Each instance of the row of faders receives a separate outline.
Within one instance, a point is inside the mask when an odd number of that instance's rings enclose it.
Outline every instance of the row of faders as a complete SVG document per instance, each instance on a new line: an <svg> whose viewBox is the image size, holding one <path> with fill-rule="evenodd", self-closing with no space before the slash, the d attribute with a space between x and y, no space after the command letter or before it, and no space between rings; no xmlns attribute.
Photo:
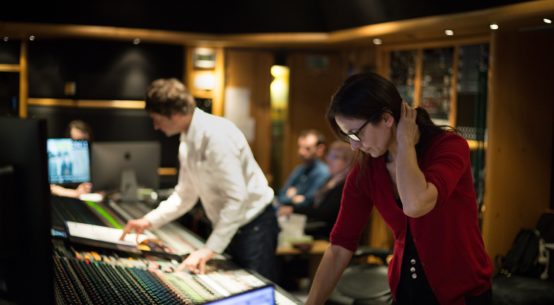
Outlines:
<svg viewBox="0 0 554 305"><path fill-rule="evenodd" d="M204 275L196 275L184 272L171 272L176 265L172 262L157 261L142 259L115 258L96 254L84 254L80 253L74 258L55 256L54 261L56 272L56 298L58 304L200 304L219 299L266 285L261 279L242 269L230 269L213 266ZM293 304L280 295L276 295L279 304Z"/></svg>
<svg viewBox="0 0 554 305"><path fill-rule="evenodd" d="M101 262L83 261L71 258L54 257L56 302L58 304L156 304L195 304L181 299L165 286L150 272L144 269L123 267Z"/></svg>

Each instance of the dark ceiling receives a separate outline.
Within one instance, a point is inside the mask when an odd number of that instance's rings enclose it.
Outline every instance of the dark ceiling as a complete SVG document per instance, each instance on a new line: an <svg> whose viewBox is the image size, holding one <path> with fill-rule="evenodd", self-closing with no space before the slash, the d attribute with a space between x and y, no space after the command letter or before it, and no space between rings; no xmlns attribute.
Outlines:
<svg viewBox="0 0 554 305"><path fill-rule="evenodd" d="M236 0L218 1L214 0L182 1L99 0L85 1L28 1L9 0L10 4L4 4L0 12L0 21L31 22L94 25L171 30L189 32L221 34L240 33L299 32L326 32L385 22L428 16L464 12L526 1L506 0L287 0Z"/></svg>

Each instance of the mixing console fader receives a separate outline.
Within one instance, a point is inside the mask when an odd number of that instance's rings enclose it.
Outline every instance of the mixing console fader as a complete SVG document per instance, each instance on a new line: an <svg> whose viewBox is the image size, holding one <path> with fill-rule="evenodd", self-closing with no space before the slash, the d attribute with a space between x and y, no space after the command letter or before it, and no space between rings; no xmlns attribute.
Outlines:
<svg viewBox="0 0 554 305"><path fill-rule="evenodd" d="M298 300L266 279L247 270L238 268L224 256L220 255L209 261L206 267L206 274L199 275L186 272L173 272L179 265L178 258L204 246L203 241L178 223L170 223L161 228L151 231L162 243L169 245L175 250L172 256L162 255L154 251L144 251L137 253L78 243L74 240L60 239L53 239L55 253L53 257L55 269L55 298L57 304L120 304L124 305L139 304L212 304L229 304L222 301L255 294L267 289L274 291L274 296L269 304L274 300L276 305L290 305L301 304ZM64 228L67 220L115 228L119 228L131 219L140 217L152 209L141 203L130 204L109 202L105 203L92 203L75 200L66 200L61 199L52 201L53 211L53 223L56 228Z"/></svg>
<svg viewBox="0 0 554 305"><path fill-rule="evenodd" d="M177 262L160 261L149 259L113 257L99 254L94 252L90 253L81 252L72 257L54 256L56 303L61 304L120 304L124 305L135 304L201 304L243 293L268 285L266 281L243 269L231 269L225 261L210 265L206 274L198 275L185 272L172 272L177 265ZM276 305L298 304L296 301L284 295L282 291L275 291Z"/></svg>

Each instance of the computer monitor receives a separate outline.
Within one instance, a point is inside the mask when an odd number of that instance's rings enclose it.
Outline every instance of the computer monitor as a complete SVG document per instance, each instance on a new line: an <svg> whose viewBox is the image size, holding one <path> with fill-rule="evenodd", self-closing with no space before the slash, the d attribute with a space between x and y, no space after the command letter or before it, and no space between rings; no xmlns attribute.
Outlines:
<svg viewBox="0 0 554 305"><path fill-rule="evenodd" d="M46 131L46 121L42 120L22 119L6 117L0 117L0 239L2 243L0 254L0 299L12 301L17 304L54 304L53 268L51 239L50 196L46 147L47 138Z"/></svg>
<svg viewBox="0 0 554 305"><path fill-rule="evenodd" d="M160 162L160 143L153 141L146 141L142 142L95 142L91 145L92 149L92 180L94 191L105 191L120 190L122 199L131 201L137 199L137 186L155 189L159 188L159 181L158 170Z"/></svg>
<svg viewBox="0 0 554 305"><path fill-rule="evenodd" d="M57 184L76 184L86 182L90 182L90 153L87 141L79 140L73 140L69 138L56 138L52 139L48 139L47 144L49 178L50 183Z"/></svg>
<svg viewBox="0 0 554 305"><path fill-rule="evenodd" d="M275 305L275 288L271 285L265 285L267 286L258 287L241 293L226 297L222 299L217 300L205 303L205 305L242 305L246 304L259 305Z"/></svg>

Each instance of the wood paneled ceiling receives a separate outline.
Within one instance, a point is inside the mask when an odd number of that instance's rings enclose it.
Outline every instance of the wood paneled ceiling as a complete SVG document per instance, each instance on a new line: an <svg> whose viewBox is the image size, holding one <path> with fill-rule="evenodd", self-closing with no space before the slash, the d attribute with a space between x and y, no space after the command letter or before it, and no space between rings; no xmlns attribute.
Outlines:
<svg viewBox="0 0 554 305"><path fill-rule="evenodd" d="M328 32L387 22L430 16L466 12L522 2L515 0L421 0L417 1L395 0L262 0L216 1L212 0L180 1L154 1L112 0L80 1L55 0L34 2L22 1L5 1L0 12L0 21L93 25L165 30L211 34L278 33L309 32Z"/></svg>
<svg viewBox="0 0 554 305"><path fill-rule="evenodd" d="M542 17L554 18L554 0L525 1L503 0L482 1L478 0L428 0L416 1L394 0L282 0L198 1L108 1L102 0L83 2L54 0L26 4L21 1L11 1L6 5L10 8L0 10L0 35L12 35L22 37L29 35L123 39L139 38L144 41L183 44L256 47L333 46L340 44L370 43L375 36L383 39L384 44L403 43L412 40L428 40L445 39L444 29L453 29L457 37L472 37L490 34L488 25L493 22L499 22L501 27L517 25L522 28L539 27Z"/></svg>

